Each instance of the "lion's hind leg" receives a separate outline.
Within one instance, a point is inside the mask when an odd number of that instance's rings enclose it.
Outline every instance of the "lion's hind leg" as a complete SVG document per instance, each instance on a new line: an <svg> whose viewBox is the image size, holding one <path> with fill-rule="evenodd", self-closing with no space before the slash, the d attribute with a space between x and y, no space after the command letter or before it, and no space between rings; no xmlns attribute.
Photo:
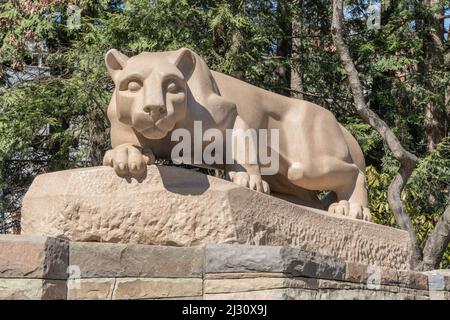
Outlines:
<svg viewBox="0 0 450 320"><path fill-rule="evenodd" d="M367 187L364 174L356 164L332 157L328 157L319 163L309 163L309 167L299 162L293 162L290 166L287 172L287 176L291 183L308 190L327 190L335 192L337 200L328 207L328 212L348 216L357 219L361 219L371 221L371 216L370 212L367 208L368 201L367 196Z"/></svg>
<svg viewBox="0 0 450 320"><path fill-rule="evenodd" d="M344 183L338 188L334 190L336 193L338 202L334 203L329 206L328 211L332 213L346 215L356 219L362 219L368 221L372 221L372 216L368 207L368 187L366 181L364 172L365 168L365 163L362 151L356 139L341 125L341 129L348 147L352 160L357 168L357 174L355 178L349 181L351 183Z"/></svg>
<svg viewBox="0 0 450 320"><path fill-rule="evenodd" d="M335 190L337 197L337 201L329 206L328 211L331 213L343 215L356 219L360 219L368 221L372 221L372 217L370 211L367 207L368 202L367 191L367 187L364 173L359 170L356 180L352 183L347 184Z"/></svg>

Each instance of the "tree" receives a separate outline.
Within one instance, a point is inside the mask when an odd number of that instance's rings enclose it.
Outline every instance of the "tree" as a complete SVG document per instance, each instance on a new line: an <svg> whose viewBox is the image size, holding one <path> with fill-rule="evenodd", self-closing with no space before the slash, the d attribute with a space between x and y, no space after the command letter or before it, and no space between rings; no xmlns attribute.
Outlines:
<svg viewBox="0 0 450 320"><path fill-rule="evenodd" d="M292 12L292 20L291 24L292 36L292 47L291 52L293 63L297 62L297 64L294 64L291 71L290 80L291 96L303 100L304 98L303 76L298 62L302 61L302 31L303 19L302 12L303 0L293 0L292 3L293 7Z"/></svg>
<svg viewBox="0 0 450 320"><path fill-rule="evenodd" d="M448 116L445 104L446 102L446 91L449 85L442 82L442 72L440 68L449 62L450 55L445 53L444 36L444 10L443 1L439 0L422 0L424 15L422 30L424 37L423 46L424 58L421 64L421 68L425 81L425 86L430 96L425 108L425 116L427 128L427 148L431 152L441 140L448 135Z"/></svg>
<svg viewBox="0 0 450 320"><path fill-rule="evenodd" d="M356 109L359 115L365 122L369 124L380 134L395 158L399 162L400 167L395 177L390 184L388 192L388 200L398 223L400 227L408 232L413 249L413 266L418 269L428 269L435 268L443 255L448 246L450 239L450 206L446 209L431 235L427 241L422 255L416 232L406 209L406 206L402 198L402 193L417 163L417 157L404 149L398 138L383 120L366 105L363 88L360 80L358 72L352 59L348 48L343 39L343 31L342 22L344 14L343 13L343 0L333 0L333 19L331 32L339 55L347 74L354 100Z"/></svg>

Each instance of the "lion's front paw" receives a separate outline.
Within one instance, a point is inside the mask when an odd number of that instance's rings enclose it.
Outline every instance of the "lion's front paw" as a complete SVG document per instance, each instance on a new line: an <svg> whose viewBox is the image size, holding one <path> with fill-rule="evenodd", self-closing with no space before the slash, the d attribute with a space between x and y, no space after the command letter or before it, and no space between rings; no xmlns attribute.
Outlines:
<svg viewBox="0 0 450 320"><path fill-rule="evenodd" d="M262 179L260 175L249 174L246 172L229 172L229 176L231 181L241 186L250 188L250 189L268 194L270 193L270 189L268 183Z"/></svg>
<svg viewBox="0 0 450 320"><path fill-rule="evenodd" d="M341 201L331 204L328 210L330 213L343 215L348 216L355 219L359 219L367 221L372 221L372 216L369 209L362 206L358 203L350 202L346 200L341 200Z"/></svg>
<svg viewBox="0 0 450 320"><path fill-rule="evenodd" d="M155 158L151 152L145 153L147 154L142 154L141 150L131 144L123 144L118 146L113 149L106 152L103 161L103 165L113 167L117 174L122 177L130 177L141 178L145 173L147 164L154 164Z"/></svg>

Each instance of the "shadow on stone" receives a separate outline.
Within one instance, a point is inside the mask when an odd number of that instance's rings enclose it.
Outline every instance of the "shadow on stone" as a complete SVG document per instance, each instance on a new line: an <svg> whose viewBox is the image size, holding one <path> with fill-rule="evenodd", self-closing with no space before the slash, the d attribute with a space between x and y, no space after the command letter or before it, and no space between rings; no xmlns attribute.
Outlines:
<svg viewBox="0 0 450 320"><path fill-rule="evenodd" d="M201 173L184 170L175 170L171 167L157 166L161 179L165 189L171 192L183 195L201 195L209 189L210 185L207 175ZM195 179L192 177L195 176Z"/></svg>

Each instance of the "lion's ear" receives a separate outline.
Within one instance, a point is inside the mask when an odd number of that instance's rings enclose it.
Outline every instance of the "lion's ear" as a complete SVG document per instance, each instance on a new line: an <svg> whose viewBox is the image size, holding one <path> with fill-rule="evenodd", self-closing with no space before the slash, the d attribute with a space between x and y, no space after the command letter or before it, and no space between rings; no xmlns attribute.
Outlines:
<svg viewBox="0 0 450 320"><path fill-rule="evenodd" d="M186 81L190 78L193 72L195 67L196 61L195 57L192 51L186 48L182 48L182 49L177 50L175 54L176 54L175 62L174 63L183 74Z"/></svg>
<svg viewBox="0 0 450 320"><path fill-rule="evenodd" d="M115 49L111 49L106 53L105 58L105 63L109 73L111 77L115 82L116 79L118 74L122 71L126 64L129 58L127 56Z"/></svg>

